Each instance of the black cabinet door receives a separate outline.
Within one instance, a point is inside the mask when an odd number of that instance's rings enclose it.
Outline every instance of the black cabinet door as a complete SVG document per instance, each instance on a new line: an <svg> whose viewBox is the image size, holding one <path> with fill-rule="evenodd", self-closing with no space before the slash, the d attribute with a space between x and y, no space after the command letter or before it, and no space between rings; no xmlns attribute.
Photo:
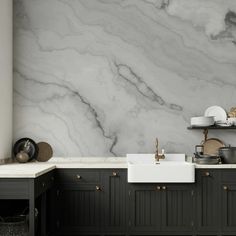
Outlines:
<svg viewBox="0 0 236 236"><path fill-rule="evenodd" d="M191 231L193 230L194 212L194 185L190 184L176 184L170 185L171 184L162 186L162 198L161 202L162 210L162 231L174 231L178 232Z"/></svg>
<svg viewBox="0 0 236 236"><path fill-rule="evenodd" d="M56 231L58 235L66 235L75 234L81 232L99 232L100 228L100 203L101 191L99 186L93 185L66 185L64 186L60 186L60 189L57 189L57 201L56 227Z"/></svg>
<svg viewBox="0 0 236 236"><path fill-rule="evenodd" d="M219 183L220 179L219 178L220 176L218 171L216 170L209 169L206 169L202 170L197 170L197 176L196 180L197 184L197 229L198 231L207 232L211 231L215 232L218 231L219 227L219 217L220 213L219 196Z"/></svg>
<svg viewBox="0 0 236 236"><path fill-rule="evenodd" d="M223 183L221 187L222 199L222 230L225 231L236 232L236 183L226 184L228 183Z"/></svg>
<svg viewBox="0 0 236 236"><path fill-rule="evenodd" d="M102 223L102 229L107 232L125 232L127 219L126 218L126 200L127 196L126 192L127 180L127 170L104 170L102 174L102 203L101 210L103 222Z"/></svg>
<svg viewBox="0 0 236 236"><path fill-rule="evenodd" d="M146 233L151 231L154 232L160 231L161 209L160 203L161 201L161 191L160 186L153 184L129 184L129 221L128 219L129 227L130 232L137 232L137 231Z"/></svg>

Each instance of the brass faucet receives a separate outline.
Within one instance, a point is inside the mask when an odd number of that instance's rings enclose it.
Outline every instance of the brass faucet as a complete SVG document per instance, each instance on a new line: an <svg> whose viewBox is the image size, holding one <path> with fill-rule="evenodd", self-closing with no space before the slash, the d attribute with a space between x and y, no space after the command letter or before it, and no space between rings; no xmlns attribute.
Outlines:
<svg viewBox="0 0 236 236"><path fill-rule="evenodd" d="M158 148L159 150L158 146L159 142L157 137L156 140L156 146L155 159L158 164L160 159L165 159L165 156L163 151L160 155L159 152Z"/></svg>

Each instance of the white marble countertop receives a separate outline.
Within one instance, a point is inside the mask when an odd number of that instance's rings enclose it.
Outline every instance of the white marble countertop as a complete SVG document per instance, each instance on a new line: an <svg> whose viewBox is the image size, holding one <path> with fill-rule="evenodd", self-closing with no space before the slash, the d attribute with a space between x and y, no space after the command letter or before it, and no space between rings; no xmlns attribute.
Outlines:
<svg viewBox="0 0 236 236"><path fill-rule="evenodd" d="M56 168L81 168L100 169L98 168L105 169L110 169L114 168L119 169L126 169L128 165L125 157L95 157L97 158L91 157L82 158L80 157L67 157L63 158L59 157L55 157L46 162L32 162L23 164L17 163L12 163L8 164L0 165L0 178L35 178ZM208 165L203 165L195 164L196 169L236 169L236 164L230 164Z"/></svg>
<svg viewBox="0 0 236 236"><path fill-rule="evenodd" d="M110 168L127 168L127 162L125 157L82 157L84 158L68 157L64 158L60 157L56 157L51 159L50 159L48 163L55 164L57 169L58 168L105 168L103 169Z"/></svg>
<svg viewBox="0 0 236 236"><path fill-rule="evenodd" d="M209 165L195 164L195 168L198 169L236 169L236 164L223 164Z"/></svg>
<svg viewBox="0 0 236 236"><path fill-rule="evenodd" d="M119 169L122 168L127 168L126 158L119 157L113 158L114 157L108 158L101 157L93 158L94 157L82 158L71 157L63 158L55 157L46 162L41 162L19 163L12 163L0 165L0 178L35 178L52 170L56 168L99 168L103 169L110 168L110 169L115 168Z"/></svg>
<svg viewBox="0 0 236 236"><path fill-rule="evenodd" d="M0 178L35 178L48 172L56 168L56 166L55 164L47 163L27 163L23 164L17 163L10 163L8 164L0 165Z"/></svg>

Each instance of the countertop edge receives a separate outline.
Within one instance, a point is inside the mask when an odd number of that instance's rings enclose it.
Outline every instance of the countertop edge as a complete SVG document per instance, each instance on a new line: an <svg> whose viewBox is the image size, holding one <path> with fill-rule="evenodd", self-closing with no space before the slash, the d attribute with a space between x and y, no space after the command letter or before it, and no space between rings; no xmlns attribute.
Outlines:
<svg viewBox="0 0 236 236"><path fill-rule="evenodd" d="M102 157L98 158L57 158L53 157L49 162L32 162L24 164L14 163L0 165L0 179L7 178L11 179L18 178L26 178L24 179L36 178L54 169L108 169L106 170L113 169L128 169L128 165L125 157L119 158L106 158ZM229 164L207 165L202 165L193 163L196 169L236 169L236 164Z"/></svg>

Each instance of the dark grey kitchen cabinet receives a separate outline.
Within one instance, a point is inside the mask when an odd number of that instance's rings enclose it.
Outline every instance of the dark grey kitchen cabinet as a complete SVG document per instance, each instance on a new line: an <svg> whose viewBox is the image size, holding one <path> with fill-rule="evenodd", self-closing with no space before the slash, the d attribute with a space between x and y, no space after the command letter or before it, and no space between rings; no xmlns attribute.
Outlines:
<svg viewBox="0 0 236 236"><path fill-rule="evenodd" d="M165 232L163 231L174 232L178 231L181 232L187 231L191 232L193 228L194 212L193 213L194 206L194 185L190 184L169 184L165 185L153 184L132 184L130 188L130 202L129 200L130 208L130 228L129 226L131 232L139 231L148 232Z"/></svg>
<svg viewBox="0 0 236 236"><path fill-rule="evenodd" d="M56 172L56 187L55 191L56 201L55 207L56 211L56 219L54 223L54 235L94 235L103 232L109 233L124 232L126 231L126 200L127 196L126 192L127 182L127 171L119 169L120 170L105 169L107 170L95 169L58 169Z"/></svg>
<svg viewBox="0 0 236 236"><path fill-rule="evenodd" d="M24 209L28 209L29 225L29 236L34 236L36 235L45 236L50 234L49 223L50 221L51 223L49 208L52 212L54 209L47 207L49 197L49 193L53 187L54 183L54 170L49 172L35 178L0 178L0 215L3 216L15 215L13 208L20 208L15 202L19 200L24 203ZM38 211L37 222L35 215L35 209L39 210ZM21 208L21 212L17 212L17 215L24 213Z"/></svg>
<svg viewBox="0 0 236 236"><path fill-rule="evenodd" d="M127 220L126 216L127 204L126 198L127 199L126 189L127 185L127 170L115 169L116 170L109 169L111 170L105 170L101 173L102 183L102 194L101 205L102 221L102 225L103 231L108 232L126 232L126 224Z"/></svg>
<svg viewBox="0 0 236 236"><path fill-rule="evenodd" d="M161 210L162 227L161 228L162 231L174 232L178 231L179 232L183 232L187 231L191 232L193 230L194 222L194 203L195 193L194 184L170 184L162 186L161 205L162 209Z"/></svg>
<svg viewBox="0 0 236 236"><path fill-rule="evenodd" d="M62 186L56 190L57 199L57 203L56 225L56 229L57 235L62 235L75 234L81 232L98 232L100 225L100 191L97 186L87 184L80 186Z"/></svg>
<svg viewBox="0 0 236 236"><path fill-rule="evenodd" d="M220 206L219 193L218 195L219 188L220 174L218 170L210 169L200 169L196 171L197 201L196 200L197 208L197 218L196 220L197 224L196 226L198 231L203 232L217 232L219 227L220 221Z"/></svg>
<svg viewBox="0 0 236 236"><path fill-rule="evenodd" d="M83 232L89 233L94 232L99 232L100 230L101 216L100 218L101 200L102 190L100 180L100 173L101 172L97 171L74 169L60 169L56 171L56 189L55 187L56 202L55 206L56 210L56 218L54 222L54 230L56 235L72 235L83 234Z"/></svg>
<svg viewBox="0 0 236 236"><path fill-rule="evenodd" d="M221 194L222 192L222 231L229 232L236 232L236 184L224 184L220 187L222 187Z"/></svg>
<svg viewBox="0 0 236 236"><path fill-rule="evenodd" d="M161 186L156 184L129 184L129 218L128 222L129 226L129 231L134 232L159 232L161 228Z"/></svg>
<svg viewBox="0 0 236 236"><path fill-rule="evenodd" d="M229 170L225 170L221 172L222 175L221 179L222 178L220 189L221 196L222 210L222 231L225 232L236 232L236 171Z"/></svg>
<svg viewBox="0 0 236 236"><path fill-rule="evenodd" d="M196 182L192 184L176 183L171 184L157 183L150 184L146 183L142 184L135 184L127 183L127 170L123 169L56 169L55 189L52 198L54 204L52 216L55 228L52 235L79 235L83 236L94 235L100 236L117 235L130 235L128 236L140 235L218 235L216 236L236 235L236 170L221 169L196 169Z"/></svg>

